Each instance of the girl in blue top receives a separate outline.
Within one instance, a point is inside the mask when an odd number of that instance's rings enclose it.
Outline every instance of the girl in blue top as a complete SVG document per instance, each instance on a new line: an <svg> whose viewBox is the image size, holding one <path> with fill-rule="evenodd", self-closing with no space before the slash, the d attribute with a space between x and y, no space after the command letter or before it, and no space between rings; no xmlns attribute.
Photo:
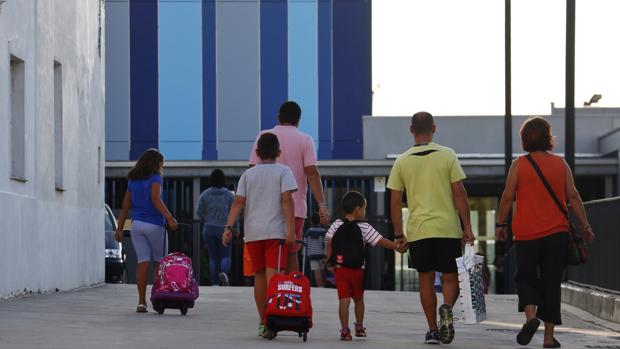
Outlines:
<svg viewBox="0 0 620 349"><path fill-rule="evenodd" d="M128 176L129 182L124 198L118 226L115 235L116 240L120 242L122 238L122 232L129 210L132 209L132 220L131 237L137 257L138 263L136 274L136 281L139 298L138 313L147 313L146 298L146 290L148 266L152 258L155 263L155 271L163 257L167 252L167 238L165 228L166 222L172 231L177 230L177 222L161 199L161 191L164 157L157 149L148 149L140 157L133 168L129 172Z"/></svg>

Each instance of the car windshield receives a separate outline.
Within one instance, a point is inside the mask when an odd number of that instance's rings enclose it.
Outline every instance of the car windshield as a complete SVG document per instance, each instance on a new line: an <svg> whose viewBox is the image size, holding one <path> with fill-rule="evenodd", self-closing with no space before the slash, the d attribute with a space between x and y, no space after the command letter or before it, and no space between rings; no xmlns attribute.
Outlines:
<svg viewBox="0 0 620 349"><path fill-rule="evenodd" d="M113 231L115 230L114 226L113 217L106 209L105 211L105 215L104 219L105 223L105 230L108 231Z"/></svg>
<svg viewBox="0 0 620 349"><path fill-rule="evenodd" d="M105 223L105 249L119 249L119 243L115 239L114 235L115 231L114 224L114 218L112 214L106 209L105 211L104 209L105 215L104 219Z"/></svg>

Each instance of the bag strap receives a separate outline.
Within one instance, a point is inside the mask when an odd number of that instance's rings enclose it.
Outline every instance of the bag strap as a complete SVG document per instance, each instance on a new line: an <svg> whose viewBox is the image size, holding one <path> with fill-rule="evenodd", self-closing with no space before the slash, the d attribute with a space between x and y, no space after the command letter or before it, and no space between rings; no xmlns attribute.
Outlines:
<svg viewBox="0 0 620 349"><path fill-rule="evenodd" d="M529 154L525 156L532 166L536 172L549 194L552 198L556 205L566 218L568 219L569 217L568 211L564 209L558 198L552 188L534 159Z"/></svg>

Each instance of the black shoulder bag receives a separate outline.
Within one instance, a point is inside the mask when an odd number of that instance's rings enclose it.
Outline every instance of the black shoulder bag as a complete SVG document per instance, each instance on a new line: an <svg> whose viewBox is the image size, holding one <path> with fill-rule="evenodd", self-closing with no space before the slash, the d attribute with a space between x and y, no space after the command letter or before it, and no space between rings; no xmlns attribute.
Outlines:
<svg viewBox="0 0 620 349"><path fill-rule="evenodd" d="M585 263L588 257L588 251L587 246L582 236L573 225L570 220L568 211L563 207L555 193L539 167L533 158L528 154L526 157L538 175L543 184L556 205L569 222L569 237L567 260L567 265L577 265Z"/></svg>

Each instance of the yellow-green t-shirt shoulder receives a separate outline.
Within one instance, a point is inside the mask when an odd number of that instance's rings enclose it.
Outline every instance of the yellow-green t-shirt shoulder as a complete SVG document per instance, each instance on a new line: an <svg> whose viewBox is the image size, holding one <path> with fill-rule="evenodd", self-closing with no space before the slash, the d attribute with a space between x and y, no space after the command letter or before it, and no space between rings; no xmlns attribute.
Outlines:
<svg viewBox="0 0 620 349"><path fill-rule="evenodd" d="M396 159L390 174L387 185L389 189L405 192L409 211L409 216L407 224L407 240L414 241L429 238L462 238L462 231L456 208L453 200L451 184L462 180L466 177L455 152L450 148L433 143L414 146L403 153Z"/></svg>

